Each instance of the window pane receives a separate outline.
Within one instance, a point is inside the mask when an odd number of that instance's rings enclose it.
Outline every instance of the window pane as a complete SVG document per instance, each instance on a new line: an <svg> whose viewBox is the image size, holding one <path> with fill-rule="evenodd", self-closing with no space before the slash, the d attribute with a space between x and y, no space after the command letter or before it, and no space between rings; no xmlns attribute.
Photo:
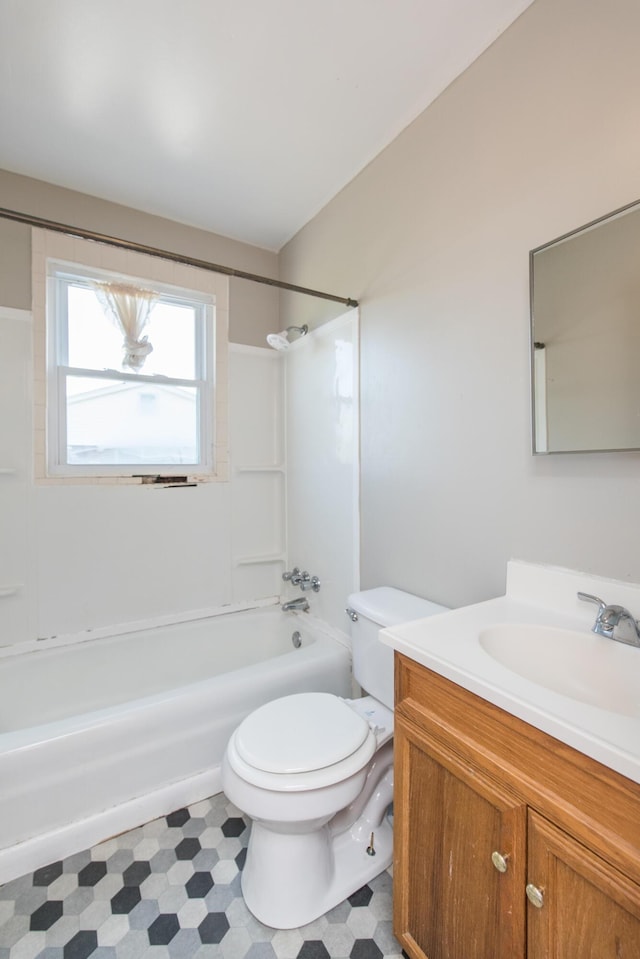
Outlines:
<svg viewBox="0 0 640 959"><path fill-rule="evenodd" d="M104 312L95 292L88 286L68 284L68 318L69 366L100 370L122 370L123 348L123 334L114 321ZM162 375L174 378L187 379L199 378L196 368L196 335L197 307L160 300L154 305L143 334L154 347L139 373L150 375Z"/></svg>
<svg viewBox="0 0 640 959"><path fill-rule="evenodd" d="M196 327L196 312L193 307L160 301L154 307L150 315L149 322L144 332L153 347L153 352L149 355L141 372L185 379L199 378L195 365L196 345L195 331Z"/></svg>
<svg viewBox="0 0 640 959"><path fill-rule="evenodd" d="M86 287L69 284L68 289L68 365L98 370L111 369L120 369L123 355L122 346L123 335L104 313L93 290Z"/></svg>
<svg viewBox="0 0 640 959"><path fill-rule="evenodd" d="M198 389L151 383L98 379L68 375L66 404L67 414L67 463L72 464L94 465L197 464L199 459L198 438Z"/></svg>

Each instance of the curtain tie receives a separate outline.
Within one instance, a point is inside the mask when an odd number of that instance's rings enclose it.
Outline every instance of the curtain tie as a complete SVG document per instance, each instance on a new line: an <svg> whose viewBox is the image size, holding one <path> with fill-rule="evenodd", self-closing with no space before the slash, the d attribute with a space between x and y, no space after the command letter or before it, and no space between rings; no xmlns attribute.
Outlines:
<svg viewBox="0 0 640 959"><path fill-rule="evenodd" d="M152 345L148 340L146 335L138 340L132 339L126 335L123 341L123 349L124 353L123 358L122 365L137 372L143 367L147 356L154 350Z"/></svg>

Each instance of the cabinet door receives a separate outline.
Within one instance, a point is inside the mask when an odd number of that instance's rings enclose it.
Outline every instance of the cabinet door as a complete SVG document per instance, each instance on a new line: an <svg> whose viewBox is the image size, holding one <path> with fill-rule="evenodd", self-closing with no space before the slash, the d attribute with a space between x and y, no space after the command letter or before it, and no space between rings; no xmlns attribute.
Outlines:
<svg viewBox="0 0 640 959"><path fill-rule="evenodd" d="M523 959L525 947L525 901L524 892L526 809L522 802L477 769L397 717L395 738L396 760L396 788L394 806L395 852L394 875L395 881L394 930L407 953L416 959ZM506 871L500 872L491 859L495 852L506 859Z"/></svg>
<svg viewBox="0 0 640 959"><path fill-rule="evenodd" d="M640 887L537 813L529 811L529 857L528 882L542 892L542 905L528 905L528 959L635 959L640 956Z"/></svg>

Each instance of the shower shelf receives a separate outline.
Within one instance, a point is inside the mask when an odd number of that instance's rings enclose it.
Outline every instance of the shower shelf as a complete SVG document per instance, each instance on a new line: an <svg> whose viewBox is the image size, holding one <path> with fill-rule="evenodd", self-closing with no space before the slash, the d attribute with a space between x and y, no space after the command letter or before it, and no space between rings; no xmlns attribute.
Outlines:
<svg viewBox="0 0 640 959"><path fill-rule="evenodd" d="M22 584L13 584L11 585L0 585L0 598L12 596L19 592L21 588Z"/></svg>
<svg viewBox="0 0 640 959"><path fill-rule="evenodd" d="M236 567L252 565L269 564L279 562L285 563L285 556L282 552L276 554L249 556L240 557L236 559L234 564Z"/></svg>

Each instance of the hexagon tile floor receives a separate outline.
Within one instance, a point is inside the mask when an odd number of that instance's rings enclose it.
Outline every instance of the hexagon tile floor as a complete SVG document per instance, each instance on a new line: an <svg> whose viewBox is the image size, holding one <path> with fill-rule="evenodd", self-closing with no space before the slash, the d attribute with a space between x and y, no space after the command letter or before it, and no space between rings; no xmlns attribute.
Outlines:
<svg viewBox="0 0 640 959"><path fill-rule="evenodd" d="M321 918L298 930L278 931L260 924L246 908L240 890L240 871L244 863L249 830L239 811L221 794L143 826L0 887L0 959L212 959L398 959L404 954L391 932L391 876L385 872Z"/></svg>

